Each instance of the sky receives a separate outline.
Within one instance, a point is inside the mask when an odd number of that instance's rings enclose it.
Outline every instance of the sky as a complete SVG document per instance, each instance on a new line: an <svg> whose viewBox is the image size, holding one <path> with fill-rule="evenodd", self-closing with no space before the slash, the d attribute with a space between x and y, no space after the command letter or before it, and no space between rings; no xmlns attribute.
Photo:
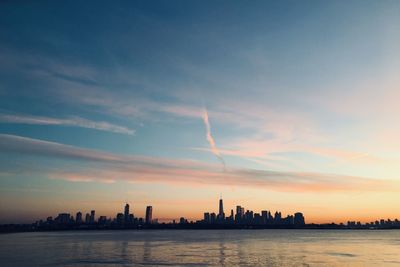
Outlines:
<svg viewBox="0 0 400 267"><path fill-rule="evenodd" d="M400 218L399 194L400 190L400 74L400 1L169 1L1 1L0 6L0 223L29 222L66 212L96 210L97 215L114 216L129 202L135 216L143 216L147 205L153 205L153 216L164 221L180 218L201 219L204 211L217 212L220 193L224 200L225 214L239 205L256 212L263 210L280 211L285 215L302 211L308 223L345 222L349 220L372 221L382 218Z"/></svg>

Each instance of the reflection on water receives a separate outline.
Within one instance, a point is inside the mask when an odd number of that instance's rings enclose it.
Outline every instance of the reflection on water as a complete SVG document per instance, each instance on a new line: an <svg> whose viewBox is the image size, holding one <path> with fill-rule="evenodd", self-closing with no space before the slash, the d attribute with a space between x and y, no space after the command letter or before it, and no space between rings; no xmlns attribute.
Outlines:
<svg viewBox="0 0 400 267"><path fill-rule="evenodd" d="M400 231L346 231L324 230L176 230L161 230L157 231L90 231L6 234L0 236L0 266L13 266L52 265L63 266L82 265L86 266L91 265L113 266L117 265L132 266L167 265L174 266L213 266L229 266L233 265L246 266L373 266L391 265L395 266L400 265Z"/></svg>

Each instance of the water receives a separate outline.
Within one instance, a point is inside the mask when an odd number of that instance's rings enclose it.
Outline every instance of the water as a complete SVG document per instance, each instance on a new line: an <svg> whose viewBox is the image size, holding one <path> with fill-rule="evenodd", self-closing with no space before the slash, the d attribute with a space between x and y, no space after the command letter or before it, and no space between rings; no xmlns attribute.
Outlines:
<svg viewBox="0 0 400 267"><path fill-rule="evenodd" d="M127 266L233 266L360 266L400 266L400 230L380 231L374 231L306 230L155 230L153 231L82 231L8 234L0 235L0 266L73 266L77 265L86 266L114 266L118 265Z"/></svg>

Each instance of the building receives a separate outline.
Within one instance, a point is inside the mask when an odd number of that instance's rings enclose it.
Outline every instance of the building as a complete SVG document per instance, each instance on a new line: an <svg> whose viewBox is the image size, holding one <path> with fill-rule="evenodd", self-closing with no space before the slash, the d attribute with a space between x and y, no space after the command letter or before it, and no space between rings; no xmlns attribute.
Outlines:
<svg viewBox="0 0 400 267"><path fill-rule="evenodd" d="M105 216L100 216L98 220L98 224L101 225L105 225L107 222L107 217Z"/></svg>
<svg viewBox="0 0 400 267"><path fill-rule="evenodd" d="M262 212L261 210L262 224L267 224L268 220L268 212L267 210L263 210Z"/></svg>
<svg viewBox="0 0 400 267"><path fill-rule="evenodd" d="M216 218L217 220L216 216L217 217L215 213L214 212L210 214L210 218L211 224L217 223L216 222Z"/></svg>
<svg viewBox="0 0 400 267"><path fill-rule="evenodd" d="M152 206L147 206L146 209L145 223L147 224L151 224L152 222Z"/></svg>
<svg viewBox="0 0 400 267"><path fill-rule="evenodd" d="M285 225L293 225L294 223L294 216L292 215L288 215L285 219L284 221Z"/></svg>
<svg viewBox="0 0 400 267"><path fill-rule="evenodd" d="M180 224L186 224L187 222L187 220L183 217L181 217L179 221Z"/></svg>
<svg viewBox="0 0 400 267"><path fill-rule="evenodd" d="M278 225L282 223L281 222L282 217L281 212L276 211L275 214L274 219L274 223Z"/></svg>
<svg viewBox="0 0 400 267"><path fill-rule="evenodd" d="M89 213L86 213L85 219L85 223L88 224L90 223L90 217Z"/></svg>
<svg viewBox="0 0 400 267"><path fill-rule="evenodd" d="M204 215L204 223L209 224L211 223L211 219L210 214L209 212L205 212Z"/></svg>
<svg viewBox="0 0 400 267"><path fill-rule="evenodd" d="M124 220L127 225L129 222L129 205L127 202L124 209Z"/></svg>
<svg viewBox="0 0 400 267"><path fill-rule="evenodd" d="M236 206L236 212L235 219L236 223L240 223L242 221L244 214L244 208L243 208L240 206Z"/></svg>
<svg viewBox="0 0 400 267"><path fill-rule="evenodd" d="M229 216L229 221L232 223L234 220L234 213L233 209L231 209L230 218Z"/></svg>
<svg viewBox="0 0 400 267"><path fill-rule="evenodd" d="M122 213L118 213L116 217L116 222L119 226L123 225L124 221L124 214Z"/></svg>
<svg viewBox="0 0 400 267"><path fill-rule="evenodd" d="M223 221L225 219L225 215L223 207L223 202L222 197L219 201L219 208L218 219L219 221Z"/></svg>
<svg viewBox="0 0 400 267"><path fill-rule="evenodd" d="M66 213L60 213L55 219L56 223L59 224L68 224L70 221L70 214Z"/></svg>
<svg viewBox="0 0 400 267"><path fill-rule="evenodd" d="M260 214L258 213L254 213L253 224L260 225L262 224L262 218Z"/></svg>
<svg viewBox="0 0 400 267"><path fill-rule="evenodd" d="M90 222L91 224L95 223L95 210L91 210L90 217Z"/></svg>
<svg viewBox="0 0 400 267"><path fill-rule="evenodd" d="M83 222L82 217L82 213L81 212L77 212L76 215L76 223L78 224L82 224Z"/></svg>
<svg viewBox="0 0 400 267"><path fill-rule="evenodd" d="M298 212L294 214L294 225L299 226L301 226L305 224L305 220L303 214L300 212Z"/></svg>
<svg viewBox="0 0 400 267"><path fill-rule="evenodd" d="M252 224L254 216L254 212L250 210L247 210L245 214L245 220L247 224Z"/></svg>

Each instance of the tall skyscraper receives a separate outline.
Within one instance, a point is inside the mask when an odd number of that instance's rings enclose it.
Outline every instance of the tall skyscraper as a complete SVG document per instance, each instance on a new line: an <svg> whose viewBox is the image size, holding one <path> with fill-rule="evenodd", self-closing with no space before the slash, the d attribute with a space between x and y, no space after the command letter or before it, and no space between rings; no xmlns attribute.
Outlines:
<svg viewBox="0 0 400 267"><path fill-rule="evenodd" d="M145 220L146 224L151 224L152 222L152 206L147 206L146 211L146 215Z"/></svg>
<svg viewBox="0 0 400 267"><path fill-rule="evenodd" d="M219 201L219 208L218 219L221 220L225 219L225 216L223 206L223 202L222 197Z"/></svg>
<svg viewBox="0 0 400 267"><path fill-rule="evenodd" d="M126 203L124 211L124 219L125 223L128 223L129 221L129 205L130 204Z"/></svg>
<svg viewBox="0 0 400 267"><path fill-rule="evenodd" d="M95 210L91 210L90 217L90 223L94 223L95 221Z"/></svg>

